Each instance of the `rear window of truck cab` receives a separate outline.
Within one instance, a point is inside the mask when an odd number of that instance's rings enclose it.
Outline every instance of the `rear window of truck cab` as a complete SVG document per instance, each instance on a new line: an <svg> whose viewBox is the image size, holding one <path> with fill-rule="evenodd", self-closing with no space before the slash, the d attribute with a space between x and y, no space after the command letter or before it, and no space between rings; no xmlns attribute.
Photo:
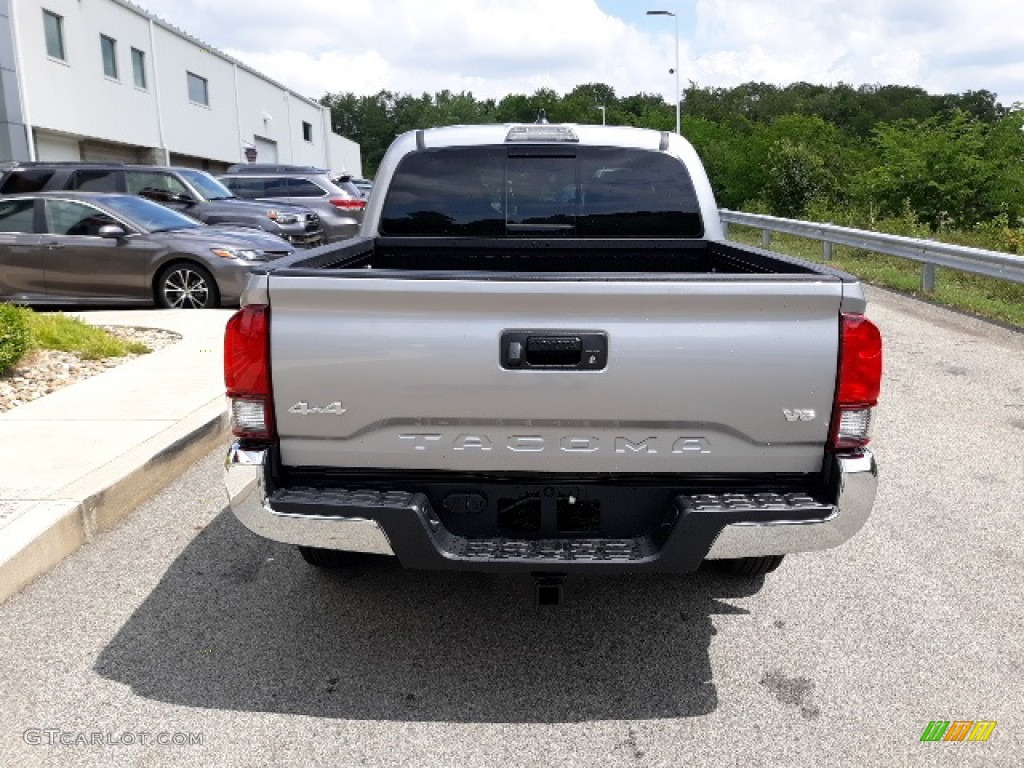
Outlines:
<svg viewBox="0 0 1024 768"><path fill-rule="evenodd" d="M684 164L676 158L661 152L626 148L536 145L425 149L410 153L401 160L392 178L383 207L379 229L381 236L453 236L498 237L537 236L640 238L699 238L704 234L696 192Z"/></svg>

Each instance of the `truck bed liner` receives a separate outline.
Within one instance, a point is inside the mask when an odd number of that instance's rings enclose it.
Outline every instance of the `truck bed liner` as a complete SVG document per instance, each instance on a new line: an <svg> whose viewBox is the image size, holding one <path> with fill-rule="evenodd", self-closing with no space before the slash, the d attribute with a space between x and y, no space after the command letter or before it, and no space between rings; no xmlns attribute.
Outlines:
<svg viewBox="0 0 1024 768"><path fill-rule="evenodd" d="M824 276L853 281L852 277L823 266L750 247L705 240L642 240L598 241L583 239L358 238L281 260L267 268L274 273L294 275L311 274L322 277L329 270L346 277L380 277L385 270L388 277L456 277L459 272L478 277L483 273L499 274L504 278L529 279L531 275L572 274L579 279L598 278L603 275L627 275L632 279L687 275L779 275L790 279L804 277L820 279Z"/></svg>

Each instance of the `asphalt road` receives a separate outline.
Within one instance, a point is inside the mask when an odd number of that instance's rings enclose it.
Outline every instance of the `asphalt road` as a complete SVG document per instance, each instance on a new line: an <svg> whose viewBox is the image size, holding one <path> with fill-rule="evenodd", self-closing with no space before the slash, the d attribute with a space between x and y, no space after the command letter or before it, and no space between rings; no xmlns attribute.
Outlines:
<svg viewBox="0 0 1024 768"><path fill-rule="evenodd" d="M627 577L569 582L567 603L559 609L533 609L529 581L503 577L404 572L385 560L326 576L307 567L291 548L255 538L225 510L217 451L127 520L0 607L0 766L72 765L203 766L628 766L739 765L770 766L1022 765L1024 742L1024 522L1024 335L883 292L871 291L871 311L887 341L886 379L874 445L884 474L875 511L863 532L837 551L790 557L776 573L745 587L708 573L684 577ZM919 739L930 720L995 720L998 724L986 743L921 743ZM156 744L156 739L186 740L195 733L202 744Z"/></svg>

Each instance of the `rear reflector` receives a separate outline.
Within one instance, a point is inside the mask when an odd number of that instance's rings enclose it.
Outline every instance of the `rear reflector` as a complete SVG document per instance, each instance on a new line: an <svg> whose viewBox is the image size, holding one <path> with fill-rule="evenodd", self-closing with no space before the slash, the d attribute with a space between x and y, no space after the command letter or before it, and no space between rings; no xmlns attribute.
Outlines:
<svg viewBox="0 0 1024 768"><path fill-rule="evenodd" d="M243 308L231 317L226 325L224 351L224 365L226 393L231 402L232 429L236 436L258 439L271 439L275 436L269 364L269 307L265 305L251 305Z"/></svg>
<svg viewBox="0 0 1024 768"><path fill-rule="evenodd" d="M231 399L231 415L233 431L236 436L267 437L266 405L264 400L253 400Z"/></svg>
<svg viewBox="0 0 1024 768"><path fill-rule="evenodd" d="M882 365L882 340L878 328L862 315L844 314L841 319L841 337L837 384L836 403L829 443L832 449L854 449L866 445L870 439L871 410L877 403L881 383Z"/></svg>
<svg viewBox="0 0 1024 768"><path fill-rule="evenodd" d="M365 209L366 205L366 199L360 199L332 198L329 202L335 207L342 210L351 211L357 211Z"/></svg>
<svg viewBox="0 0 1024 768"><path fill-rule="evenodd" d="M866 445L870 441L871 409L864 408L855 410L840 410L839 423L836 443L837 447L854 447Z"/></svg>

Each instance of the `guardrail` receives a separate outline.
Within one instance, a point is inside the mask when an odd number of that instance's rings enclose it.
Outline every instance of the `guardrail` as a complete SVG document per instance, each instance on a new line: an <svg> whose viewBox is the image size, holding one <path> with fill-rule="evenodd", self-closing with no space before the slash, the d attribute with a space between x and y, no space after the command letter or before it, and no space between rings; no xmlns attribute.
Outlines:
<svg viewBox="0 0 1024 768"><path fill-rule="evenodd" d="M727 238L729 223L760 229L763 248L770 248L773 232L785 233L823 242L823 259L831 262L833 245L849 246L870 252L905 258L922 264L921 289L927 292L934 292L936 268L940 266L1024 284L1024 257L998 252L843 227L831 224L799 221L765 215L744 213L722 209L720 213Z"/></svg>

